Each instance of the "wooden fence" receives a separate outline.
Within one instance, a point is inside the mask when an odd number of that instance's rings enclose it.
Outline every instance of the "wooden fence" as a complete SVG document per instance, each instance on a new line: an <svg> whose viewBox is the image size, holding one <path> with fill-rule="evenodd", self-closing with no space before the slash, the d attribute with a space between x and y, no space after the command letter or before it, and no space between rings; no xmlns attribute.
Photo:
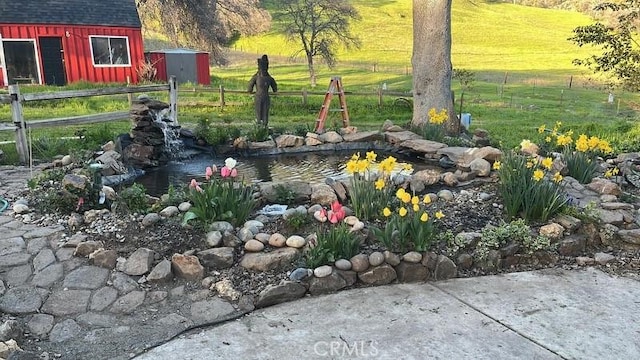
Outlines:
<svg viewBox="0 0 640 360"><path fill-rule="evenodd" d="M178 120L177 113L178 91L175 77L172 76L167 84L162 84L81 90L75 90L46 93L33 93L21 94L18 84L9 86L9 95L0 95L0 104L10 104L13 124L6 124L0 123L0 131L15 131L16 147L18 154L21 163L28 163L31 158L27 137L27 130L37 128L96 123L125 119L129 116L129 111L120 111L69 117L28 121L24 118L23 109L23 104L28 102L112 95L165 91L169 92L170 111L169 115L174 121ZM225 99L225 94L242 94L252 96L249 92L242 90L230 90L220 86L216 88L211 87L187 88L180 88L181 93L218 92L219 102L208 102L200 105L219 106L223 108L235 104L227 103ZM379 89L374 92L344 92L349 96L377 96L379 106L383 106L383 96L390 96L406 100L412 97L412 93L390 91ZM308 96L315 95L324 96L328 92L300 90L302 91L283 91L271 94L276 97L285 96L300 97L303 105L308 105ZM194 105L185 103L184 105Z"/></svg>
<svg viewBox="0 0 640 360"><path fill-rule="evenodd" d="M227 102L225 98L226 94L230 94L253 95L245 90L234 90L226 89L221 85L217 88L210 87L194 88L180 88L179 92L185 93L214 92L218 94L218 102L212 102L193 104L184 104L187 105L203 105L214 106L223 108L226 106L233 106L237 104ZM373 92L355 92L345 91L345 95L352 96L377 96L378 106L383 106L383 97L388 96L404 98L412 98L412 93L408 92L401 92L384 90L381 88ZM276 93L271 93L270 96L277 97L285 96L296 97L300 97L302 104L306 106L308 103L308 96L313 95L325 96L328 92L314 91L309 91L305 89L300 91L280 91Z"/></svg>
<svg viewBox="0 0 640 360"><path fill-rule="evenodd" d="M53 100L109 95L130 94L163 91L169 91L169 116L173 121L177 121L177 88L176 79L172 76L167 84L160 84L111 88L63 91L48 93L35 93L21 94L18 85L9 85L9 95L0 95L0 104L10 104L13 124L0 124L0 131L15 131L16 147L20 162L27 163L31 160L27 138L26 129L106 122L124 119L129 116L129 111L120 111L87 115L51 119L35 120L26 121L23 112L23 104L34 101Z"/></svg>

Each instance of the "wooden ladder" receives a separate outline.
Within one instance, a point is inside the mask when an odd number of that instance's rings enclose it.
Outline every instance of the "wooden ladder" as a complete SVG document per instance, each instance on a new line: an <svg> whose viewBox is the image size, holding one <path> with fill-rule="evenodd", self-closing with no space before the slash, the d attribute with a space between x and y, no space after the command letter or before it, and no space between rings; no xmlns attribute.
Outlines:
<svg viewBox="0 0 640 360"><path fill-rule="evenodd" d="M342 112L343 127L349 127L349 118L346 101L344 90L341 81L341 77L332 77L321 108L316 122L314 132L318 133L323 131L325 121L330 110L330 105L333 95L337 92L339 97L340 105L340 109L333 110Z"/></svg>

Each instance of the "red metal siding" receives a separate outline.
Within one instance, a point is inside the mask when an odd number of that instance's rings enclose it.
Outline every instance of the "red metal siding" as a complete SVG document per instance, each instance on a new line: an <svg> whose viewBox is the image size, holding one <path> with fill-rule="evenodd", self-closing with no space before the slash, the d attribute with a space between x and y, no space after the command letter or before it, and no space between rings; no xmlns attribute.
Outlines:
<svg viewBox="0 0 640 360"><path fill-rule="evenodd" d="M125 83L129 76L131 83L137 83L138 79L136 70L144 59L143 45L141 30L137 28L94 26L48 25L0 24L0 34L3 39L35 39L37 48L39 49L39 36L57 36L62 38L66 76L69 83L78 81L99 82L114 82ZM106 67L97 67L93 65L89 35L106 36L122 36L128 38L131 62L130 66ZM43 83L43 75L40 74L40 83ZM40 72L42 60L39 53L40 60Z"/></svg>
<svg viewBox="0 0 640 360"><path fill-rule="evenodd" d="M196 55L197 77L197 83L204 85L210 85L210 81L209 58L209 53L198 53Z"/></svg>
<svg viewBox="0 0 640 360"><path fill-rule="evenodd" d="M165 53L159 52L150 52L149 55L149 59L151 63L155 67L157 71L156 78L158 80L166 81L168 80L166 68L166 58Z"/></svg>
<svg viewBox="0 0 640 360"><path fill-rule="evenodd" d="M4 86L5 82L4 84L4 78L3 71L2 67L0 67L0 86Z"/></svg>

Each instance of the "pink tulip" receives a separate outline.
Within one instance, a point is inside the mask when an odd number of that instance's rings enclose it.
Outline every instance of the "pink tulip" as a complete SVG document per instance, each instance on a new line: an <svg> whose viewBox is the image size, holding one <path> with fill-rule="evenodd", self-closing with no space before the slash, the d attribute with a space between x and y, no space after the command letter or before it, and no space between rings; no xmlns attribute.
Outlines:
<svg viewBox="0 0 640 360"><path fill-rule="evenodd" d="M331 222L333 223L337 223L337 222L342 220L345 218L346 214L342 206L338 201L334 201L331 205L331 211L335 216L336 222Z"/></svg>
<svg viewBox="0 0 640 360"><path fill-rule="evenodd" d="M221 168L221 176L224 178L229 177L231 174L231 169L225 166Z"/></svg>
<svg viewBox="0 0 640 360"><path fill-rule="evenodd" d="M212 174L216 174L218 171L217 167L214 163L214 165L212 165Z"/></svg>
<svg viewBox="0 0 640 360"><path fill-rule="evenodd" d="M196 189L194 188L198 187L198 185L197 181L194 179L192 179L189 185L190 190L191 189Z"/></svg>
<svg viewBox="0 0 640 360"><path fill-rule="evenodd" d="M203 192L203 189L198 185L196 185L195 190L201 193Z"/></svg>
<svg viewBox="0 0 640 360"><path fill-rule="evenodd" d="M328 218L330 223L335 224L339 222L340 220L338 214L331 210L328 213Z"/></svg>
<svg viewBox="0 0 640 360"><path fill-rule="evenodd" d="M236 168L233 168L231 171L230 176L233 178L237 177L238 173Z"/></svg>
<svg viewBox="0 0 640 360"><path fill-rule="evenodd" d="M206 167L205 174L206 181L207 180L209 180L213 174L213 169L210 167Z"/></svg>

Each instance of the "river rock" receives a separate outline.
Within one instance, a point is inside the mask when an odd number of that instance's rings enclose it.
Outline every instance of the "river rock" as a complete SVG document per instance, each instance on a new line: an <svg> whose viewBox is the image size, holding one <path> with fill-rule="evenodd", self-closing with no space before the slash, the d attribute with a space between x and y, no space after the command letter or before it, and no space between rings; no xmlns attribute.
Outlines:
<svg viewBox="0 0 640 360"><path fill-rule="evenodd" d="M316 277L312 278L309 282L309 293L312 295L317 295L329 293L337 291L346 287L348 282L341 276L338 273L334 272L324 277Z"/></svg>
<svg viewBox="0 0 640 360"><path fill-rule="evenodd" d="M161 220L161 216L159 214L155 213L148 213L143 217L142 222L141 222L143 226L148 227L154 225L160 221Z"/></svg>
<svg viewBox="0 0 640 360"><path fill-rule="evenodd" d="M281 148L292 147L296 147L303 146L305 142L305 138L303 137L290 134L284 134L279 136L275 139L276 145L276 147Z"/></svg>
<svg viewBox="0 0 640 360"><path fill-rule="evenodd" d="M539 233L542 236L544 236L550 239L554 239L554 240L562 238L564 230L563 226L557 223L551 223L546 225L545 225L540 228Z"/></svg>
<svg viewBox="0 0 640 360"><path fill-rule="evenodd" d="M324 143L339 143L343 141L343 139L341 135L334 131L328 131L324 133L319 135L319 140L323 142Z"/></svg>
<svg viewBox="0 0 640 360"><path fill-rule="evenodd" d="M422 258L422 254L419 253L415 251L411 251L403 255L402 259L407 262L412 263L417 263L421 262Z"/></svg>
<svg viewBox="0 0 640 360"><path fill-rule="evenodd" d="M378 266L384 263L385 259L384 255L380 252L376 251L376 252L371 253L368 258L368 259L370 266ZM346 270L350 270L348 269L343 269Z"/></svg>
<svg viewBox="0 0 640 360"><path fill-rule="evenodd" d="M349 260L343 259L339 259L334 264L337 269L342 270L351 270L352 266L351 262Z"/></svg>
<svg viewBox="0 0 640 360"><path fill-rule="evenodd" d="M350 261L352 266L351 270L355 271L356 272L360 272L364 271L369 268L369 259L367 255L365 254L358 254L354 256L348 261Z"/></svg>
<svg viewBox="0 0 640 360"><path fill-rule="evenodd" d="M202 265L208 268L215 269L224 269L229 268L233 266L234 260L234 248L230 247L220 247L201 251L197 253L197 257L199 258Z"/></svg>
<svg viewBox="0 0 640 360"><path fill-rule="evenodd" d="M281 247L285 246L287 240L285 236L279 233L274 233L269 237L268 244L271 246L280 248Z"/></svg>
<svg viewBox="0 0 640 360"><path fill-rule="evenodd" d="M246 251L253 252L258 252L263 250L265 246L262 242L259 241L254 239L251 239L246 242L244 247Z"/></svg>
<svg viewBox="0 0 640 360"><path fill-rule="evenodd" d="M190 202L185 202L187 201L180 203L178 206L179 211L184 213L185 212L189 211L191 209L192 205Z"/></svg>
<svg viewBox="0 0 640 360"><path fill-rule="evenodd" d="M456 277L457 275L457 267L453 261L446 256L442 255L438 255L435 269L434 274L434 280L444 280Z"/></svg>
<svg viewBox="0 0 640 360"><path fill-rule="evenodd" d="M324 266L317 267L313 272L315 277L320 278L326 277L332 274L333 269L331 266L327 265L322 265Z"/></svg>
<svg viewBox="0 0 640 360"><path fill-rule="evenodd" d="M293 235L286 239L286 245L293 248L301 248L305 246L306 242L305 238L302 237L298 235Z"/></svg>
<svg viewBox="0 0 640 360"><path fill-rule="evenodd" d="M418 282L422 282L427 280L429 274L428 269L424 266L418 263L409 263L404 261L395 267L396 274L399 282L403 283Z"/></svg>
<svg viewBox="0 0 640 360"><path fill-rule="evenodd" d="M338 200L337 196L332 187L326 184L315 184L310 188L312 189L311 194L311 202L319 204L326 206L330 206L334 202Z"/></svg>
<svg viewBox="0 0 640 360"><path fill-rule="evenodd" d="M614 260L615 260L615 256L605 253L599 252L595 254L594 259L595 257L595 262L601 265L605 265Z"/></svg>
<svg viewBox="0 0 640 360"><path fill-rule="evenodd" d="M175 216L180 213L180 210L175 206L169 206L160 211L159 215L165 218L167 218Z"/></svg>
<svg viewBox="0 0 640 360"><path fill-rule="evenodd" d="M477 174L477 176L484 177L488 176L490 174L491 170L491 165L488 161L481 158L476 158L470 162L469 167L471 171Z"/></svg>

